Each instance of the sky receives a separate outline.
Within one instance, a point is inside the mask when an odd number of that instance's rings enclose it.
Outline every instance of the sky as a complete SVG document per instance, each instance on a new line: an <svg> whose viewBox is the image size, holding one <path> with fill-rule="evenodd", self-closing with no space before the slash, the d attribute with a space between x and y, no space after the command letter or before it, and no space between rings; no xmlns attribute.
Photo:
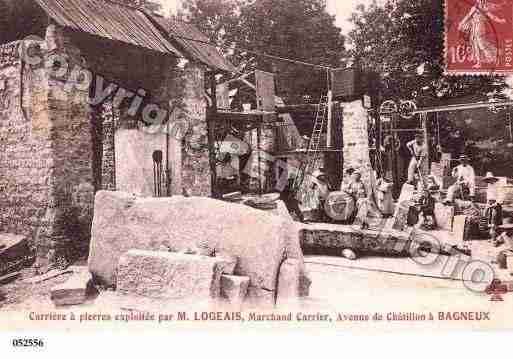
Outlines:
<svg viewBox="0 0 513 359"><path fill-rule="evenodd" d="M368 4L373 0L327 0L327 9L331 14L336 15L337 21L337 25L341 28L343 33L346 34L351 30L350 24L348 20L352 12L356 7L359 3ZM176 12L177 7L180 0L160 0L164 6L167 14L170 11Z"/></svg>

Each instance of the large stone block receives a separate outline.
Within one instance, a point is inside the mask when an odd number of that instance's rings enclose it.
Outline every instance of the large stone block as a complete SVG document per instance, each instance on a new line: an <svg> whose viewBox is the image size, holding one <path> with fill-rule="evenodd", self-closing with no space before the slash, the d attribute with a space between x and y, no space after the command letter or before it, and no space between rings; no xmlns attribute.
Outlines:
<svg viewBox="0 0 513 359"><path fill-rule="evenodd" d="M51 299L55 305L59 306L66 305L75 305L84 303L86 301L88 293L91 289L92 278L91 274L87 268L82 268L77 271L64 283L51 289Z"/></svg>
<svg viewBox="0 0 513 359"><path fill-rule="evenodd" d="M225 263L213 257L209 257L189 254L138 250L130 250L120 258L118 266L117 281L117 289L121 294L136 295L158 299L191 299L206 300L220 297L220 281Z"/></svg>
<svg viewBox="0 0 513 359"><path fill-rule="evenodd" d="M223 275L221 278L221 297L226 299L230 303L235 304L239 304L243 302L247 294L249 282L250 281L249 277L240 276Z"/></svg>
<svg viewBox="0 0 513 359"><path fill-rule="evenodd" d="M277 304L281 304L290 303L290 301L293 301L300 297L301 267L300 263L296 260L292 259L288 259L282 263L279 274L278 283L278 294L277 296L278 300Z"/></svg>
<svg viewBox="0 0 513 359"><path fill-rule="evenodd" d="M131 249L158 250L163 246L175 251L182 251L191 248L206 248L217 257L236 258L237 263L233 274L250 277L250 287L275 292L280 265L285 258L298 259L303 267L303 256L299 244L298 231L293 221L239 204L228 203L208 198L195 197L189 198L178 196L170 198L138 198L126 193L101 191L96 194L89 260L89 269L102 282L108 285L116 285L116 266L121 255Z"/></svg>

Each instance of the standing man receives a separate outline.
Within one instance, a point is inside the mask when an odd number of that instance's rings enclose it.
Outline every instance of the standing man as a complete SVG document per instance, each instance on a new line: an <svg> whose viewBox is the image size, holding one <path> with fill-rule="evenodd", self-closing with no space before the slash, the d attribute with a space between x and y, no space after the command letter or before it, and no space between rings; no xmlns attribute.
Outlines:
<svg viewBox="0 0 513 359"><path fill-rule="evenodd" d="M295 214L297 218L300 222L305 222L303 214L299 206L299 202L296 197L296 192L295 194L294 187L295 177L291 176L288 179L287 184L283 190L280 194L280 198L285 204L289 212Z"/></svg>
<svg viewBox="0 0 513 359"><path fill-rule="evenodd" d="M424 161L427 156L427 150L426 146L424 142L424 136L418 132L415 136L415 139L407 143L407 148L412 156L409 164L408 171L408 180L407 180L410 185L415 185L415 174L421 171L421 167Z"/></svg>
<svg viewBox="0 0 513 359"><path fill-rule="evenodd" d="M370 205L368 197L368 193L364 183L361 180L361 174L357 171L355 171L352 176L352 180L344 186L342 190L353 197L355 201L356 205L356 215L355 219L357 223L361 225L361 230L369 228L368 218L367 217L370 209Z"/></svg>
<svg viewBox="0 0 513 359"><path fill-rule="evenodd" d="M474 202L475 192L475 173L473 167L469 165L469 160L467 156L461 155L459 158L460 164L452 170L452 176L458 179L456 183L449 187L448 190L447 197L445 202L451 205L456 197L464 199L469 199Z"/></svg>

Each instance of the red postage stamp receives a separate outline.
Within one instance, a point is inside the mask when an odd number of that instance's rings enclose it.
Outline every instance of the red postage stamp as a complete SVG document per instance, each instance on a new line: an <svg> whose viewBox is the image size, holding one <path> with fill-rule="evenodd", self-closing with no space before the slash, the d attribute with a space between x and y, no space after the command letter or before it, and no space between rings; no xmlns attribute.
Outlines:
<svg viewBox="0 0 513 359"><path fill-rule="evenodd" d="M445 0L445 69L448 74L460 75L513 74L513 1L509 0Z"/></svg>

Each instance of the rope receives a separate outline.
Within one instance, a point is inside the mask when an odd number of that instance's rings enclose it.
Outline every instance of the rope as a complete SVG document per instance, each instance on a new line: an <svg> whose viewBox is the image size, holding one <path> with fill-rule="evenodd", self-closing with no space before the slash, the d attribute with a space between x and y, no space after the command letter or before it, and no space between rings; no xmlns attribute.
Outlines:
<svg viewBox="0 0 513 359"><path fill-rule="evenodd" d="M224 49L233 50L237 50L241 52L246 52L255 55L269 58L277 60L296 64L325 70L329 71L335 69L335 68L328 66L311 63L295 59L278 56L256 51L243 48L235 46L232 47L227 45L219 45L213 42L201 40L179 35L173 33L173 37L208 45ZM329 83L329 77L328 80Z"/></svg>

